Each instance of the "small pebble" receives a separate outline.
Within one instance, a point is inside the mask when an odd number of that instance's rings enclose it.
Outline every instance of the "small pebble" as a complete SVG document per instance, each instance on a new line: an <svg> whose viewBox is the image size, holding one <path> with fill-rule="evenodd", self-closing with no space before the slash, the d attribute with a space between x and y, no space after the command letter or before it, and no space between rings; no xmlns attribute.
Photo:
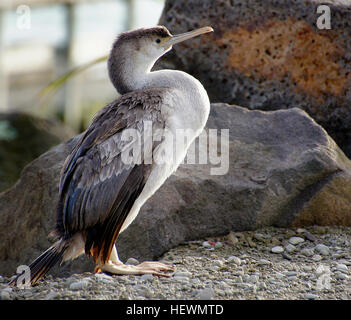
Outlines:
<svg viewBox="0 0 351 320"><path fill-rule="evenodd" d="M113 280L112 276L110 276L104 273L95 273L95 274L94 276L98 279L100 279Z"/></svg>
<svg viewBox="0 0 351 320"><path fill-rule="evenodd" d="M321 265L318 266L315 272L316 276L318 277L322 275L323 274L330 273L330 268L327 266L321 264Z"/></svg>
<svg viewBox="0 0 351 320"><path fill-rule="evenodd" d="M69 287L71 291L72 290L78 290L85 289L88 285L88 281L84 280L80 281L74 282L72 282Z"/></svg>
<svg viewBox="0 0 351 320"><path fill-rule="evenodd" d="M230 245L236 245L239 241L237 237L232 233L229 233L227 237L227 240Z"/></svg>
<svg viewBox="0 0 351 320"><path fill-rule="evenodd" d="M237 265L240 266L242 262L241 259L235 256L232 256L228 257L227 261L230 262L232 262Z"/></svg>
<svg viewBox="0 0 351 320"><path fill-rule="evenodd" d="M280 240L275 237L272 237L270 240L271 245L276 246L277 246L282 242Z"/></svg>
<svg viewBox="0 0 351 320"><path fill-rule="evenodd" d="M305 256L308 257L310 257L314 255L314 251L313 250L308 248L305 248L301 250L300 253Z"/></svg>
<svg viewBox="0 0 351 320"><path fill-rule="evenodd" d="M319 244L315 247L315 251L321 254L322 255L326 256L330 254L329 248L325 245L323 244Z"/></svg>
<svg viewBox="0 0 351 320"><path fill-rule="evenodd" d="M216 292L219 296L223 296L222 297L226 295L226 294L223 290L219 289L217 289Z"/></svg>
<svg viewBox="0 0 351 320"><path fill-rule="evenodd" d="M140 262L136 259L131 257L131 258L128 259L125 264L128 265L138 265L139 263Z"/></svg>
<svg viewBox="0 0 351 320"><path fill-rule="evenodd" d="M120 300L131 300L131 299L127 292L124 291L120 294L119 299ZM136 296L136 300L141 300L146 299L142 296L138 296L137 298Z"/></svg>
<svg viewBox="0 0 351 320"><path fill-rule="evenodd" d="M2 290L0 296L1 300L11 300L10 292L7 290Z"/></svg>
<svg viewBox="0 0 351 320"><path fill-rule="evenodd" d="M258 288L259 290L263 290L267 289L267 287L265 283L266 282L261 281L260 283L259 281Z"/></svg>
<svg viewBox="0 0 351 320"><path fill-rule="evenodd" d="M140 278L141 281L145 281L152 280L154 278L153 274L143 274Z"/></svg>
<svg viewBox="0 0 351 320"><path fill-rule="evenodd" d="M283 258L287 260L292 260L292 257L288 254L285 252L283 252L282 255Z"/></svg>
<svg viewBox="0 0 351 320"><path fill-rule="evenodd" d="M174 276L175 277L189 277L187 278L191 277L192 273L187 271L175 271Z"/></svg>
<svg viewBox="0 0 351 320"><path fill-rule="evenodd" d="M322 260L322 257L320 255L316 254L314 256L313 254L312 260L316 262L318 262Z"/></svg>
<svg viewBox="0 0 351 320"><path fill-rule="evenodd" d="M216 249L218 249L223 247L223 243L218 241L217 243L216 241L215 248Z"/></svg>
<svg viewBox="0 0 351 320"><path fill-rule="evenodd" d="M317 238L312 234L306 231L304 234L305 238L310 241L312 242L316 242L317 240Z"/></svg>
<svg viewBox="0 0 351 320"><path fill-rule="evenodd" d="M311 266L305 265L302 267L303 271L309 272L313 270L313 268Z"/></svg>
<svg viewBox="0 0 351 320"><path fill-rule="evenodd" d="M211 300L214 296L215 293L213 289L211 288L207 288L200 290L197 295L197 298L200 300Z"/></svg>
<svg viewBox="0 0 351 320"><path fill-rule="evenodd" d="M110 276L106 274L102 273L96 273L95 276L97 278L98 282L105 283L105 284L109 284L113 283L113 278Z"/></svg>
<svg viewBox="0 0 351 320"><path fill-rule="evenodd" d="M336 265L336 269L339 271L343 273L348 274L348 267L344 264L340 263Z"/></svg>
<svg viewBox="0 0 351 320"><path fill-rule="evenodd" d="M211 248L212 246L208 241L204 241L202 244L203 247L207 248Z"/></svg>
<svg viewBox="0 0 351 320"><path fill-rule="evenodd" d="M305 299L310 300L314 300L318 299L318 295L310 293L306 293L308 294L305 294Z"/></svg>
<svg viewBox="0 0 351 320"><path fill-rule="evenodd" d="M177 281L189 281L189 278L188 277L180 276L174 276L173 279Z"/></svg>
<svg viewBox="0 0 351 320"><path fill-rule="evenodd" d="M292 253L296 251L296 247L292 244L288 243L290 244L288 244L285 246L285 250L289 253Z"/></svg>
<svg viewBox="0 0 351 320"><path fill-rule="evenodd" d="M59 293L55 291L51 291L46 295L45 300L53 300L59 297Z"/></svg>
<svg viewBox="0 0 351 320"><path fill-rule="evenodd" d="M217 260L213 260L212 262L215 266L222 267L224 263L223 262L223 261L216 259Z"/></svg>
<svg viewBox="0 0 351 320"><path fill-rule="evenodd" d="M266 239L265 236L259 233L255 233L253 237L255 239L262 242L265 242Z"/></svg>
<svg viewBox="0 0 351 320"><path fill-rule="evenodd" d="M285 277L284 274L283 274L279 272L278 271L275 275L277 279L283 279Z"/></svg>
<svg viewBox="0 0 351 320"><path fill-rule="evenodd" d="M284 252L284 248L280 246L276 246L272 248L271 251L273 253L280 253Z"/></svg>
<svg viewBox="0 0 351 320"><path fill-rule="evenodd" d="M351 266L351 260L341 259L340 258L339 263L345 264L347 266Z"/></svg>
<svg viewBox="0 0 351 320"><path fill-rule="evenodd" d="M6 287L1 291L6 291L10 293L13 292L13 288L11 287Z"/></svg>
<svg viewBox="0 0 351 320"><path fill-rule="evenodd" d="M340 272L336 272L335 275L336 279L341 280L346 280L348 279L348 275L347 275L344 273Z"/></svg>
<svg viewBox="0 0 351 320"><path fill-rule="evenodd" d="M268 260L264 259L260 259L258 262L258 265L269 265L272 263Z"/></svg>
<svg viewBox="0 0 351 320"><path fill-rule="evenodd" d="M289 243L293 245L296 245L301 243L305 241L303 238L299 237L292 237L289 239Z"/></svg>
<svg viewBox="0 0 351 320"><path fill-rule="evenodd" d="M153 295L153 291L151 290L149 290L151 289L147 287L143 287L139 289L138 290L139 294L147 298L151 298Z"/></svg>
<svg viewBox="0 0 351 320"><path fill-rule="evenodd" d="M253 283L257 283L259 280L259 276L257 275L251 275L248 280L248 282Z"/></svg>

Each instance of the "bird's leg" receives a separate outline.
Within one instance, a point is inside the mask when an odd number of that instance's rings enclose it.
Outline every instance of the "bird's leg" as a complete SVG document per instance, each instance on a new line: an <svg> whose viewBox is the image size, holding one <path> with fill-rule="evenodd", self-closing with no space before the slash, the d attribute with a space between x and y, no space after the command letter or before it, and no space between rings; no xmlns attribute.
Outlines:
<svg viewBox="0 0 351 320"><path fill-rule="evenodd" d="M99 269L103 272L114 274L125 275L133 275L152 274L158 276L169 277L170 275L161 271L174 271L175 269L174 267L158 262L152 262L147 261L135 266L136 265L126 265L121 262L118 256L117 251L115 245L111 252L110 258L108 262L103 265L99 264L95 270L99 270Z"/></svg>

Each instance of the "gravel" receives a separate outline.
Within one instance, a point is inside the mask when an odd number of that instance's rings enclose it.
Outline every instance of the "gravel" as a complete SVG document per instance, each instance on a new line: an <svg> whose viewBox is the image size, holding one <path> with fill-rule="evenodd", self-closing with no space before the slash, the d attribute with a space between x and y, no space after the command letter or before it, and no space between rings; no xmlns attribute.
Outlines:
<svg viewBox="0 0 351 320"><path fill-rule="evenodd" d="M265 228L256 231L236 232L223 236L184 243L164 254L159 261L176 266L176 271L168 277L157 277L149 274L140 276L114 276L102 273L95 274L89 272L74 274L67 278L54 277L49 275L35 286L23 289L9 288L7 284L10 278L0 275L0 300L7 300L109 300L113 299L134 300L156 300L160 299L183 300L209 300L213 299L226 300L255 299L292 299L297 300L342 299L351 300L351 281L350 277L351 255L351 228L341 227L311 227L302 229ZM137 259L129 258L128 263L133 264L138 263Z"/></svg>
<svg viewBox="0 0 351 320"><path fill-rule="evenodd" d="M280 253L284 252L284 248L281 246L274 246L271 250L272 253Z"/></svg>
<svg viewBox="0 0 351 320"><path fill-rule="evenodd" d="M305 299L310 300L314 300L318 299L318 295L309 293L305 294Z"/></svg>
<svg viewBox="0 0 351 320"><path fill-rule="evenodd" d="M237 265L240 266L242 262L241 259L235 256L232 256L228 257L227 261L230 262L232 262Z"/></svg>
<svg viewBox="0 0 351 320"><path fill-rule="evenodd" d="M296 245L301 243L305 241L303 238L299 237L292 237L289 239L289 243L293 245Z"/></svg>
<svg viewBox="0 0 351 320"><path fill-rule="evenodd" d="M303 249L302 249L300 253L306 256L307 257L311 257L315 254L314 253L313 249L305 248Z"/></svg>
<svg viewBox="0 0 351 320"><path fill-rule="evenodd" d="M336 265L336 269L341 272L347 274L348 274L348 268L345 264L341 263L340 263Z"/></svg>
<svg viewBox="0 0 351 320"><path fill-rule="evenodd" d="M329 249L326 245L322 244L318 244L315 248L315 251L319 253L324 256L326 256L330 254L330 250Z"/></svg>
<svg viewBox="0 0 351 320"><path fill-rule="evenodd" d="M214 290L211 288L204 288L206 289L201 289L196 296L199 300L209 300L213 298L215 294Z"/></svg>
<svg viewBox="0 0 351 320"><path fill-rule="evenodd" d="M129 258L125 263L125 264L130 265L138 265L139 263L139 261L137 259L133 258Z"/></svg>
<svg viewBox="0 0 351 320"><path fill-rule="evenodd" d="M289 253L291 253L295 251L296 251L296 247L293 245L289 243L289 245L288 243L285 247L285 251Z"/></svg>

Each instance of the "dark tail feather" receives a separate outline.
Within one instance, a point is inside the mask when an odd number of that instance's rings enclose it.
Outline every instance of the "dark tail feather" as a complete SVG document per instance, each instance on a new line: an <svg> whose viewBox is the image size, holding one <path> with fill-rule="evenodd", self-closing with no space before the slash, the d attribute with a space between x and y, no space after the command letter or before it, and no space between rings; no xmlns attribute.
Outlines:
<svg viewBox="0 0 351 320"><path fill-rule="evenodd" d="M66 247L66 243L62 240L60 240L44 252L29 265L30 273L30 282L32 286L51 269L62 257L65 251ZM25 271L21 272L23 273L17 275L17 276L8 284L12 286L16 286L18 278L23 275Z"/></svg>

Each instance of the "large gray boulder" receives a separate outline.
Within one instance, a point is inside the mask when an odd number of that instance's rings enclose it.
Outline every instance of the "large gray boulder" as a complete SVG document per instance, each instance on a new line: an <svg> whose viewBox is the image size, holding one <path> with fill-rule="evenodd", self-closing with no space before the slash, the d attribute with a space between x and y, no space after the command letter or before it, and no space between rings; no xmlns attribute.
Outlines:
<svg viewBox="0 0 351 320"><path fill-rule="evenodd" d="M350 1L301 0L297 1L275 0L167 0L159 24L164 25L175 34L210 24L215 32L192 39L176 46L159 62L159 66L184 70L199 79L205 86L212 102L223 102L240 105L252 109L271 110L300 107L322 125L349 157L351 156L351 10ZM323 18L325 10L317 12L318 6L326 4L330 7L331 29L318 29L317 24L319 17L321 26L328 27Z"/></svg>
<svg viewBox="0 0 351 320"><path fill-rule="evenodd" d="M25 165L32 161L48 150L52 147L68 139L73 135L73 131L56 121L36 117L28 114L16 112L11 112L7 113L0 113L0 192L5 190L12 186L19 179L21 172Z"/></svg>
<svg viewBox="0 0 351 320"><path fill-rule="evenodd" d="M272 112L252 111L241 107L224 104L212 104L207 127L214 129L229 129L229 171L223 175L211 175L211 169L217 166L210 164L184 164L178 169L143 207L137 218L116 241L121 258L135 257L141 260L157 258L173 246L188 240L201 239L208 236L222 235L232 231L252 230L265 226L303 226L315 224L326 225L351 225L351 163L322 127L301 110L297 108ZM58 192L59 172L65 158L72 148L76 138L55 147L24 168L19 182L11 189L0 194L0 273L13 274L18 264L27 264L50 245L47 235L54 224ZM92 261L84 257L59 269L55 269L53 273L93 271Z"/></svg>

